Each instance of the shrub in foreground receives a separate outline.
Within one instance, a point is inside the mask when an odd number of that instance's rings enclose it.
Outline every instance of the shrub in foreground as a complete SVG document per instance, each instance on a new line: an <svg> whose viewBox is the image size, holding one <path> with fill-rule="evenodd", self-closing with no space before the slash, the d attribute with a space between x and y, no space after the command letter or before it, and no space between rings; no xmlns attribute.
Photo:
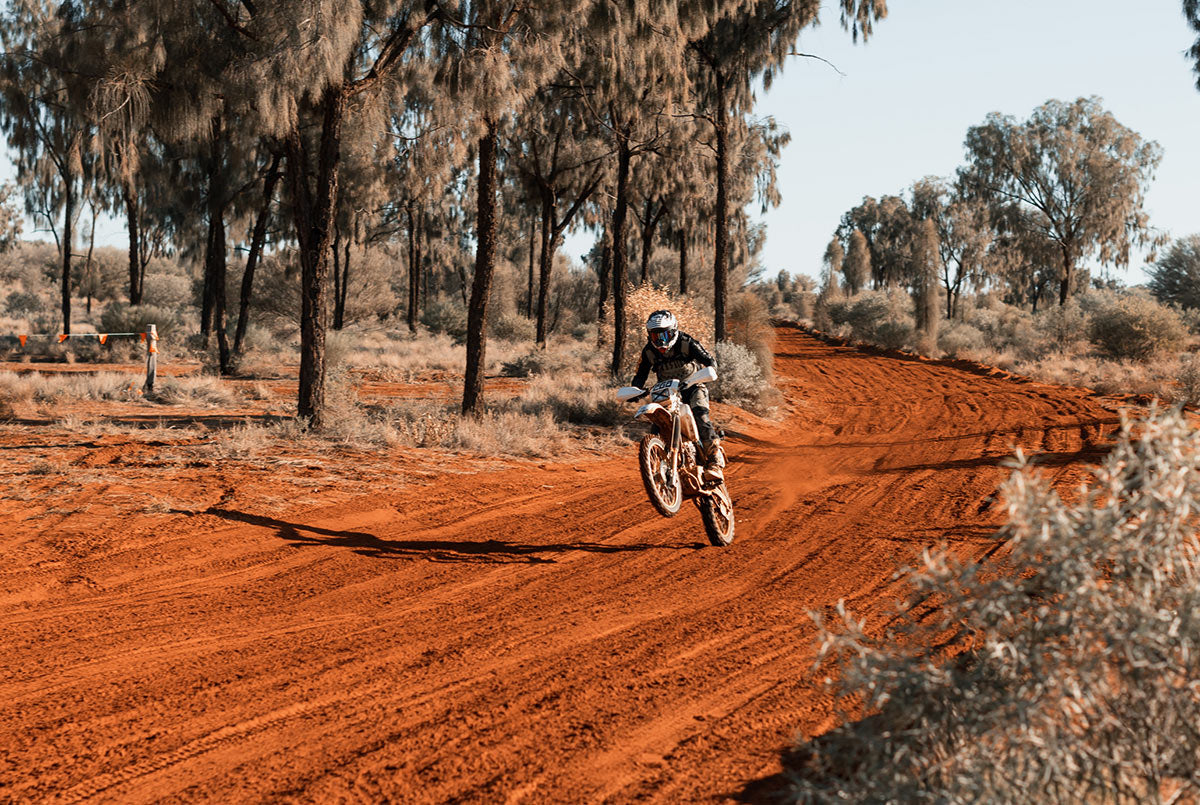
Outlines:
<svg viewBox="0 0 1200 805"><path fill-rule="evenodd" d="M1195 801L1200 792L1200 559L1196 528L1200 505L1200 437L1177 411L1124 427L1118 442L1080 503L1067 504L1031 470L1021 465L1003 489L1010 519L998 536L1009 541L1012 553L1001 564L962 564L945 555L925 555L925 566L914 575L915 601L940 603L941 620L901 615L902 626L882 639L874 639L839 605L842 621L835 630L822 629L822 656L842 659L836 691L851 712L865 715L799 747L790 760L791 796L804 802L1138 802ZM964 652L948 657L947 644Z"/></svg>

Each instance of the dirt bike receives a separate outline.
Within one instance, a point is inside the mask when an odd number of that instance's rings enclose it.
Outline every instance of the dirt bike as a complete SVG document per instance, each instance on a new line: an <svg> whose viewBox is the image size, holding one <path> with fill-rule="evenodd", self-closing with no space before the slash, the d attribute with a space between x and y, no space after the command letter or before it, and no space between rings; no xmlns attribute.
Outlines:
<svg viewBox="0 0 1200 805"><path fill-rule="evenodd" d="M632 402L649 394L650 401L639 408L633 419L650 423L653 429L640 442L639 453L640 474L651 503L663 517L673 517L678 513L685 498L690 498L699 510L710 544L723 547L733 542L735 525L732 502L723 478L706 478L700 457L703 453L696 422L690 407L683 400L683 394L689 387L717 380L715 368L704 367L683 380L663 380L648 390L630 386L619 389L616 396L621 402Z"/></svg>

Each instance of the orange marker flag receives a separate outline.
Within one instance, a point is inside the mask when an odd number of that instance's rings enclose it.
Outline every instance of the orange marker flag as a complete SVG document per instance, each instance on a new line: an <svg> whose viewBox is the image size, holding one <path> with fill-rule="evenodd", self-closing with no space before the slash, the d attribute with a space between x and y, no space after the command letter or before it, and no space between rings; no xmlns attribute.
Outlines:
<svg viewBox="0 0 1200 805"><path fill-rule="evenodd" d="M139 339L142 343L146 341L146 334L147 333L143 332L139 334Z"/></svg>
<svg viewBox="0 0 1200 805"><path fill-rule="evenodd" d="M18 335L18 337L21 347L24 348L26 344L28 336L23 334L22 335Z"/></svg>
<svg viewBox="0 0 1200 805"><path fill-rule="evenodd" d="M101 345L103 345L107 342L108 334L99 334L98 338Z"/></svg>
<svg viewBox="0 0 1200 805"><path fill-rule="evenodd" d="M60 334L58 337L58 343L62 343L66 341L69 337L69 335L67 334Z"/></svg>

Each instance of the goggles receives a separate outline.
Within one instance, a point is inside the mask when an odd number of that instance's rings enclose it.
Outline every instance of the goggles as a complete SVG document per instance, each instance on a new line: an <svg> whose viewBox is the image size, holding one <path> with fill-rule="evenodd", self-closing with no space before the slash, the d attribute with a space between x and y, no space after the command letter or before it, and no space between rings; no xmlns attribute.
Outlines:
<svg viewBox="0 0 1200 805"><path fill-rule="evenodd" d="M649 339L652 345L661 349L665 349L669 347L674 339L674 331L666 329L657 329L649 331Z"/></svg>

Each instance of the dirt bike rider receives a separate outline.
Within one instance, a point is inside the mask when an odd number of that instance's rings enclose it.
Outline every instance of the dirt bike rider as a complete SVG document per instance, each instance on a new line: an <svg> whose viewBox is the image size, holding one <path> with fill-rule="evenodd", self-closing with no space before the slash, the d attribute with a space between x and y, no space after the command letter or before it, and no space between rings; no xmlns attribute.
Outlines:
<svg viewBox="0 0 1200 805"><path fill-rule="evenodd" d="M679 331L676 317L668 310L657 310L650 315L645 325L648 333L648 342L642 351L632 386L644 389L650 370L654 371L658 381L676 379L681 381L703 366L715 366L715 360L693 337ZM704 452L704 475L714 480L722 480L725 457L717 431L709 416L709 394L705 385L700 384L685 390L682 400L690 406L696 421Z"/></svg>

